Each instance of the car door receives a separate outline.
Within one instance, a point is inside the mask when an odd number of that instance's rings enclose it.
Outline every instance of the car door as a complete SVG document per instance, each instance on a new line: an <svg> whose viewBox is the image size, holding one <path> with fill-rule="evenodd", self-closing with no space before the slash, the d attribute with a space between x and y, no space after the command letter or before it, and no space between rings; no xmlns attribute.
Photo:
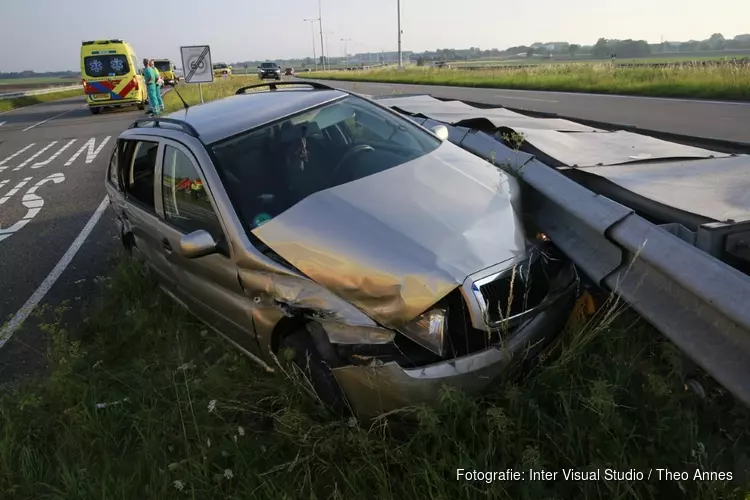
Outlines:
<svg viewBox="0 0 750 500"><path fill-rule="evenodd" d="M196 315L247 349L258 351L252 326L251 306L239 283L237 268L231 256L229 243L206 180L194 156L186 146L174 141L165 141L162 162L156 170L161 180L160 185L163 210L161 225L161 238L166 257L176 278L177 292L180 299L187 304ZM218 244L218 252L195 258L186 258L180 250L181 237L198 230L206 230Z"/></svg>
<svg viewBox="0 0 750 500"><path fill-rule="evenodd" d="M171 289L174 285L175 277L163 251L161 239L161 222L158 216L157 196L160 192L156 175L158 160L162 153L162 146L159 141L151 137L136 138L120 139L117 144L119 179L123 193L124 201L120 214L126 232L132 235L135 245L134 251L139 252L147 263L156 273L161 282Z"/></svg>

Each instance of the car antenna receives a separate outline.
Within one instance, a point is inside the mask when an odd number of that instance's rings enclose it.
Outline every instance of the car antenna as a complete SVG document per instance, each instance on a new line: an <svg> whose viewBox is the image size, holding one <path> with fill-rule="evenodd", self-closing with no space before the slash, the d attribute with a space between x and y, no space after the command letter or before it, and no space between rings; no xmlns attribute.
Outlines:
<svg viewBox="0 0 750 500"><path fill-rule="evenodd" d="M177 89L177 85L176 84L173 88L174 91L178 96L182 102L184 106L185 110L186 110L190 107L178 91Z"/></svg>

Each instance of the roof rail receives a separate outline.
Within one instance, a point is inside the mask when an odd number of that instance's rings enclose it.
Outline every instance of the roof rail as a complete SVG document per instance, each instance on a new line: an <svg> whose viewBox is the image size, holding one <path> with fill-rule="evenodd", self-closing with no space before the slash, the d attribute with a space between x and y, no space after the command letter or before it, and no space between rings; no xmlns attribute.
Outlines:
<svg viewBox="0 0 750 500"><path fill-rule="evenodd" d="M264 87L269 87L271 91L276 91L279 85L295 86L305 85L317 90L336 90L336 89L327 85L316 82L303 82L291 81L289 82L275 82L255 84L239 88L235 93L235 95L245 94L247 90Z"/></svg>
<svg viewBox="0 0 750 500"><path fill-rule="evenodd" d="M179 126L183 131L196 138L200 138L199 134L193 126L182 120L163 117L148 117L146 118L140 118L135 120L129 127L130 129L135 128L139 128L146 123L154 123L153 127L160 127L160 123L173 124Z"/></svg>

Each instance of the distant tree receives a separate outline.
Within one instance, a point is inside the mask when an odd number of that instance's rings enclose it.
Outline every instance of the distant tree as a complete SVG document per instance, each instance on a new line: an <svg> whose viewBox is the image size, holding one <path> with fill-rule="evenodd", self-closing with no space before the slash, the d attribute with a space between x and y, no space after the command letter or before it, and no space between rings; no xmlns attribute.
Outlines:
<svg viewBox="0 0 750 500"><path fill-rule="evenodd" d="M725 43L726 41L724 36L720 33L714 33L708 40L709 47L714 50L723 50L725 47Z"/></svg>
<svg viewBox="0 0 750 500"><path fill-rule="evenodd" d="M527 51L526 52L526 57L532 57L535 53L535 49L530 47L529 47Z"/></svg>
<svg viewBox="0 0 750 500"><path fill-rule="evenodd" d="M580 45L576 44L572 44L568 46L568 52L571 57L575 57L578 52L580 51L581 47Z"/></svg>
<svg viewBox="0 0 750 500"><path fill-rule="evenodd" d="M613 52L609 46L609 41L604 38L600 38L596 43L593 48L593 52L594 57L600 58L604 58L609 56Z"/></svg>
<svg viewBox="0 0 750 500"><path fill-rule="evenodd" d="M417 56L417 63L416 61L417 66L424 66L425 62L425 58L423 56L419 56L418 58Z"/></svg>

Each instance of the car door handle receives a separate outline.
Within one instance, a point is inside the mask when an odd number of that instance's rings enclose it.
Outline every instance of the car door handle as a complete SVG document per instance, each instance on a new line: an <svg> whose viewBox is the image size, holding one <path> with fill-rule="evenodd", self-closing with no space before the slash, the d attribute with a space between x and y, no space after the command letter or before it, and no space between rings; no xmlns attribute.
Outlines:
<svg viewBox="0 0 750 500"><path fill-rule="evenodd" d="M163 238L161 242L162 247L167 253L171 253L172 252L172 248L171 244L167 238Z"/></svg>

